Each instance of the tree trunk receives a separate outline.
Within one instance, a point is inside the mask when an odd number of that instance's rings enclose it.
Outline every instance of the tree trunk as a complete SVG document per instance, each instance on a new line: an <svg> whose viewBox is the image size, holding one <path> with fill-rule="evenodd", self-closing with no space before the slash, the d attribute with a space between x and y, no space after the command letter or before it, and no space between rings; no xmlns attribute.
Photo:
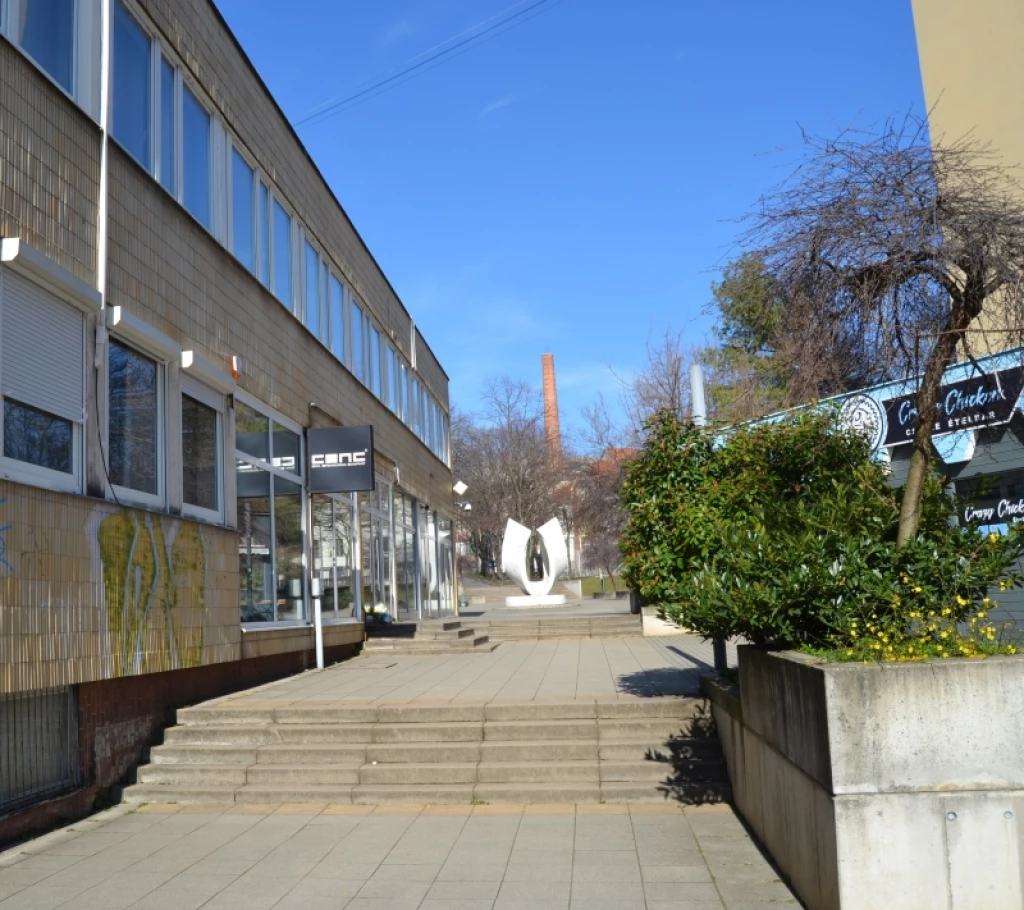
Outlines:
<svg viewBox="0 0 1024 910"><path fill-rule="evenodd" d="M924 376L916 397L918 414L911 457L899 519L896 549L901 549L918 531L922 499L931 457L931 441L938 408L937 398L945 369L972 320L981 309L980 299L977 304L954 303L946 329L939 337L927 360Z"/></svg>

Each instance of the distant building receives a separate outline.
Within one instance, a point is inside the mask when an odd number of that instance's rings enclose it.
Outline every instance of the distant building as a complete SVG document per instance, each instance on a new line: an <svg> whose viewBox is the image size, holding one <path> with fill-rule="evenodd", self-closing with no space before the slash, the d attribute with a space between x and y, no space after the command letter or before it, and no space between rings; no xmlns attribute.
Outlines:
<svg viewBox="0 0 1024 910"><path fill-rule="evenodd" d="M351 655L363 639L363 606L382 603L394 616L434 616L453 609L448 376L211 0L20 0L0 3L0 385L4 447L0 456L0 842L32 822L11 814L49 798L48 819L82 811L99 789L121 780L173 708L300 670L312 660L312 581L321 584L328 659ZM306 434L334 425L372 425L377 476L373 492L309 495Z"/></svg>

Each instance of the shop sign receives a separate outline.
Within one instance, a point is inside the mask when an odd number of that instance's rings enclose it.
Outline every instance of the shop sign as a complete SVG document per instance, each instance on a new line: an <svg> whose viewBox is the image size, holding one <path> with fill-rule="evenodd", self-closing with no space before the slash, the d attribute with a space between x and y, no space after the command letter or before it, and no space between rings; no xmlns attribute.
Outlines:
<svg viewBox="0 0 1024 910"><path fill-rule="evenodd" d="M1024 471L1019 470L1000 474L985 475L956 481L957 492L962 498L960 506L960 518L963 523L981 525L1016 524L1024 521Z"/></svg>
<svg viewBox="0 0 1024 910"><path fill-rule="evenodd" d="M938 399L938 411L932 435L937 435L1003 424L1010 420L1024 385L1024 366L995 371L940 387ZM887 426L883 445L890 446L912 443L917 425L916 393L883 401Z"/></svg>
<svg viewBox="0 0 1024 910"><path fill-rule="evenodd" d="M310 493L335 493L359 491L372 491L374 487L374 450L372 425L349 427L313 428L307 430L308 472L308 488Z"/></svg>

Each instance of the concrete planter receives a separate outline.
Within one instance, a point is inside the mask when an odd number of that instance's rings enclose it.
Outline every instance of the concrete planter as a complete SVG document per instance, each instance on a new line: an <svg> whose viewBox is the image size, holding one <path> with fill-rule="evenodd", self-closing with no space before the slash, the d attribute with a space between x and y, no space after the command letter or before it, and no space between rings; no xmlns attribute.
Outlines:
<svg viewBox="0 0 1024 910"><path fill-rule="evenodd" d="M740 689L706 680L729 770L735 803L810 910L1021 910L1024 903L1024 657L870 665L828 664L794 653L773 653L743 646L739 649Z"/></svg>

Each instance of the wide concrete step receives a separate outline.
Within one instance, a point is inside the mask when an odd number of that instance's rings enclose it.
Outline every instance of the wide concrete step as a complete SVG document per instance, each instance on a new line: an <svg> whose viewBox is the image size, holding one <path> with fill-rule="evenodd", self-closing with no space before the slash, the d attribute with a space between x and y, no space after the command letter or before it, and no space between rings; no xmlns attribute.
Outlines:
<svg viewBox="0 0 1024 910"><path fill-rule="evenodd" d="M369 744L328 744L324 745L276 745L260 747L256 752L256 763L263 765L349 766L359 766L366 762Z"/></svg>
<svg viewBox="0 0 1024 910"><path fill-rule="evenodd" d="M361 771L359 766L333 765L322 764L311 765L257 764L247 769L245 784L256 784L297 786L314 785L355 785L361 782Z"/></svg>
<svg viewBox="0 0 1024 910"><path fill-rule="evenodd" d="M276 708L255 708L229 703L178 710L178 726L197 727L210 726L214 727L237 726L247 728L275 725L313 726L318 725L393 723L429 723L453 721L488 721L584 719L591 718L636 720L654 718L685 720L697 716L705 706L701 698L671 697L627 699L573 699L550 701L497 702L486 704L442 704L356 705L340 704L325 706L288 705Z"/></svg>
<svg viewBox="0 0 1024 910"><path fill-rule="evenodd" d="M561 783L566 782L595 784L600 780L599 763L595 760L583 761L520 762L510 761L484 761L477 767L477 781L482 784L510 784Z"/></svg>
<svg viewBox="0 0 1024 910"><path fill-rule="evenodd" d="M243 786L246 782L246 767L234 765L203 765L186 763L188 764L153 764L138 768L137 779L140 784L194 786L199 787L224 785Z"/></svg>
<svg viewBox="0 0 1024 910"><path fill-rule="evenodd" d="M186 744L188 745L163 745L152 747L149 760L154 764L238 765L247 766L256 762L258 752L257 748L248 748L232 746Z"/></svg>

